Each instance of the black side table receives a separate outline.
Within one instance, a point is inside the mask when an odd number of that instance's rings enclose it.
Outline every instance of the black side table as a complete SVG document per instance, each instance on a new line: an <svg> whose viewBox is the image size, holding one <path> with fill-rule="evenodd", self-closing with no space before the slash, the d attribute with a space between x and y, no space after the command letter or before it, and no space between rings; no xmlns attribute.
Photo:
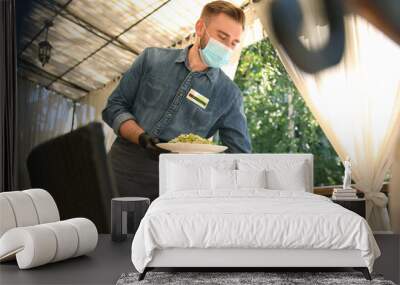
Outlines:
<svg viewBox="0 0 400 285"><path fill-rule="evenodd" d="M333 202L338 204L345 208L350 210L358 214L364 218L365 218L366 214L365 198L359 198L357 199L339 199L341 200L332 199Z"/></svg>
<svg viewBox="0 0 400 285"><path fill-rule="evenodd" d="M118 198L113 198L111 201L111 233L112 241L123 241L127 238L127 234L135 234L139 225L141 220L145 214L150 204L150 199L142 197L120 197Z"/></svg>

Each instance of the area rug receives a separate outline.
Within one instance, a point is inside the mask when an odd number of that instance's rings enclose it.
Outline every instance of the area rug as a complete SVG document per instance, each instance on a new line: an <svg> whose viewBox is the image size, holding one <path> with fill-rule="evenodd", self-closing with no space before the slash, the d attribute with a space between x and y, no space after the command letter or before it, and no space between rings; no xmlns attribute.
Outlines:
<svg viewBox="0 0 400 285"><path fill-rule="evenodd" d="M138 282L138 273L130 273L122 274L116 284L119 285L128 285L141 284L139 285L153 284L164 285L162 284L177 285L195 284L232 285L262 284L273 285L321 284L328 285L344 285L348 284L354 285L363 284L396 285L392 281L384 280L382 276L378 275L372 275L373 281L366 280L361 273L357 272L148 272L144 280Z"/></svg>

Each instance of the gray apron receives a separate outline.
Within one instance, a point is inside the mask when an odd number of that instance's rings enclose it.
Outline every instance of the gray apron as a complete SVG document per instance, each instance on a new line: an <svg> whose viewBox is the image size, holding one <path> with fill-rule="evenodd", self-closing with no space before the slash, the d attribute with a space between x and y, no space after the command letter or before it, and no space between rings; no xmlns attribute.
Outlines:
<svg viewBox="0 0 400 285"><path fill-rule="evenodd" d="M145 149L140 146L129 141L121 137L117 137L108 154L109 159L114 175L119 196L124 197L130 196L131 197L146 197L152 200L158 197L159 191L159 165L158 161L150 159Z"/></svg>

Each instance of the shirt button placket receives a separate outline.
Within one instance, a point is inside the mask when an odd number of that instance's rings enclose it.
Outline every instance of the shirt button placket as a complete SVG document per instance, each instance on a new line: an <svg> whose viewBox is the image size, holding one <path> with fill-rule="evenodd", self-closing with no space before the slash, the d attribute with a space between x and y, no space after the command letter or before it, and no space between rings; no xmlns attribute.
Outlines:
<svg viewBox="0 0 400 285"><path fill-rule="evenodd" d="M177 111L182 101L182 99L185 95L190 87L191 81L193 77L193 73L189 73L182 84L181 85L177 93L167 111L163 117L157 124L155 127L154 131L152 132L155 136L159 136L160 133L163 128L168 125L168 124L171 120L173 116Z"/></svg>

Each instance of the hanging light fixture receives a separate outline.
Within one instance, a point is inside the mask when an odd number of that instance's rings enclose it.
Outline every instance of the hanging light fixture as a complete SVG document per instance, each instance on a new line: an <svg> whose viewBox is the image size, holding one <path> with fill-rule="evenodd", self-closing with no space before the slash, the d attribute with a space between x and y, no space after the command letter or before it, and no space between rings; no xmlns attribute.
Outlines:
<svg viewBox="0 0 400 285"><path fill-rule="evenodd" d="M53 23L50 21L46 21L45 24L45 40L40 42L39 45L38 55L39 59L42 64L42 67L49 62L51 55L52 46L51 45L48 41L48 31L51 26L53 26Z"/></svg>

